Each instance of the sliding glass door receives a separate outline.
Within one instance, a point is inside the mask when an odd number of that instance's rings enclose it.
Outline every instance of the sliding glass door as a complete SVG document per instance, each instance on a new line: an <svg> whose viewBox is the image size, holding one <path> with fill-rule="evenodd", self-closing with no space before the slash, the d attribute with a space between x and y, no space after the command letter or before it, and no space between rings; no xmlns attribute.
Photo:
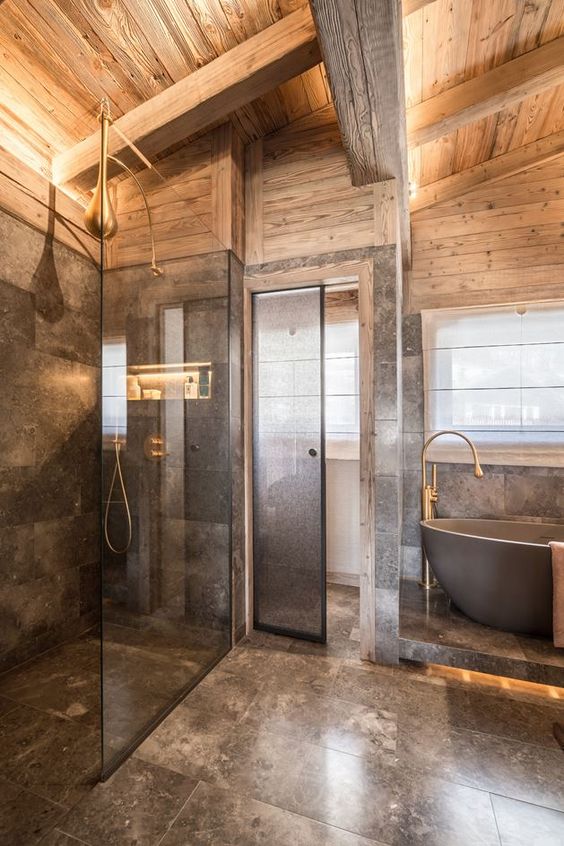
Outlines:
<svg viewBox="0 0 564 846"><path fill-rule="evenodd" d="M253 409L254 515L254 628L322 642L326 640L325 578L325 459L323 411L323 291L318 287L253 295L254 391Z"/></svg>

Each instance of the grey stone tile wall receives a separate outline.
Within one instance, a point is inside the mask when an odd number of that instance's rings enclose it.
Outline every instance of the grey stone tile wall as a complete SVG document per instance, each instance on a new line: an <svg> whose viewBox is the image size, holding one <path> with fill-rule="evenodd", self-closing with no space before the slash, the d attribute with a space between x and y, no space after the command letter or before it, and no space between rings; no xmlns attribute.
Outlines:
<svg viewBox="0 0 564 846"><path fill-rule="evenodd" d="M99 547L99 477L100 279L96 267L83 257L0 210L0 241L3 250L0 271L0 375L3 387L0 420L0 669L5 670L91 627L98 619Z"/></svg>
<svg viewBox="0 0 564 846"><path fill-rule="evenodd" d="M484 466L484 479L476 480L469 464L439 463L438 470L440 500L437 507L441 517L467 517L552 522L564 522L564 468L510 466L504 465ZM420 313L403 317L402 367L403 371L403 483L404 490L402 528L402 577L416 579L420 578L421 556L419 523L420 517L420 457L424 438L423 397L423 365Z"/></svg>
<svg viewBox="0 0 564 846"><path fill-rule="evenodd" d="M162 362L161 305L183 307L182 356L184 361L212 361L212 398L185 402L184 398L127 403L127 441L123 460L134 526L133 543L127 556L114 556L106 550L104 565L104 590L108 598L134 612L170 615L203 631L213 629L228 633L231 608L234 637L245 623L244 579L243 466L241 414L242 402L242 303L243 267L233 255L225 251L166 263L164 276L153 281L145 268L129 268L106 273L104 287L104 331L107 336L126 338L128 365ZM145 437L159 432L165 435L167 455L164 462L148 462L144 454ZM112 510L112 529L118 534L125 514L115 505ZM113 454L106 454L104 480L106 496L113 463Z"/></svg>

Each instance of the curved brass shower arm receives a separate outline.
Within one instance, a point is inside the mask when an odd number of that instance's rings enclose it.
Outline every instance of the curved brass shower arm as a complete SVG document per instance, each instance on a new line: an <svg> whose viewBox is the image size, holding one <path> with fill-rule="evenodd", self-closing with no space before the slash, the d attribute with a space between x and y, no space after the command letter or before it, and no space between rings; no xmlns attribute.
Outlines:
<svg viewBox="0 0 564 846"><path fill-rule="evenodd" d="M153 275L157 277L163 275L163 269L157 265L156 258L156 252L152 216L146 193L140 181L134 172L124 163L119 159L112 155L108 155L107 159L114 162L131 176L135 182L143 198L148 220L151 243L152 256L151 269Z"/></svg>

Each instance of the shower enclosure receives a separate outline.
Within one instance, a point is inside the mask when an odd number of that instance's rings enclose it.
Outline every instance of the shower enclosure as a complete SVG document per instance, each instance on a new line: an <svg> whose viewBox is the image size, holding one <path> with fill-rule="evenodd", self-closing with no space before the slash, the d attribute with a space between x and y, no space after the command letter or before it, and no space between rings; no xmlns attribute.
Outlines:
<svg viewBox="0 0 564 846"><path fill-rule="evenodd" d="M102 619L103 773L110 771L229 649L231 640L231 425L230 319L236 300L230 293L238 278L233 257L226 251L176 261L159 277L152 277L145 266L104 272L102 290L102 490L103 494Z"/></svg>
<svg viewBox="0 0 564 846"><path fill-rule="evenodd" d="M0 763L4 777L57 806L72 806L86 786L108 775L231 647L232 558L242 561L241 520L232 532L232 501L241 500L242 473L232 454L240 461L240 344L242 267L233 254L225 250L164 263L164 275L154 278L145 265L101 272L92 264L0 211L0 226L19 251L14 274L0 283L3 305L0 369L4 374L2 474L0 521Z"/></svg>

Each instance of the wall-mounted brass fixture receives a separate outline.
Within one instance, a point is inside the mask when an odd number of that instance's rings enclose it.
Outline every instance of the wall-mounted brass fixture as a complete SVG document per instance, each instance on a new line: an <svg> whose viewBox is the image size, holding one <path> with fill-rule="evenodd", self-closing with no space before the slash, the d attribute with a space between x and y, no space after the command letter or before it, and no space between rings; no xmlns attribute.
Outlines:
<svg viewBox="0 0 564 846"><path fill-rule="evenodd" d="M155 461L160 461L170 454L166 451L164 437L160 434L148 435L144 442L144 453L146 458Z"/></svg>
<svg viewBox="0 0 564 846"><path fill-rule="evenodd" d="M440 436L452 435L462 438L469 446L472 452L474 463L474 474L476 478L482 478L484 474L479 462L477 450L473 442L462 432L455 430L441 430L430 436L425 443L421 455L421 474L422 478L421 495L421 517L423 521L430 520L436 516L436 504L439 497L437 483L437 465L433 462L432 467L431 483L427 483L427 452L431 443ZM422 572L420 584L426 590L437 587L438 583L434 577L424 550L422 550Z"/></svg>
<svg viewBox="0 0 564 846"><path fill-rule="evenodd" d="M109 196L108 187L107 162L111 160L129 174L135 182L142 196L147 214L152 251L151 270L155 277L163 275L163 269L157 265L152 216L145 191L138 178L132 170L120 160L114 156L108 154L108 148L109 132L112 121L108 99L104 98L101 102L101 109L99 118L101 125L101 141L99 170L97 184L84 216L85 227L95 238L108 240L116 235L118 228L118 221ZM134 145L130 143L131 149L136 149Z"/></svg>

